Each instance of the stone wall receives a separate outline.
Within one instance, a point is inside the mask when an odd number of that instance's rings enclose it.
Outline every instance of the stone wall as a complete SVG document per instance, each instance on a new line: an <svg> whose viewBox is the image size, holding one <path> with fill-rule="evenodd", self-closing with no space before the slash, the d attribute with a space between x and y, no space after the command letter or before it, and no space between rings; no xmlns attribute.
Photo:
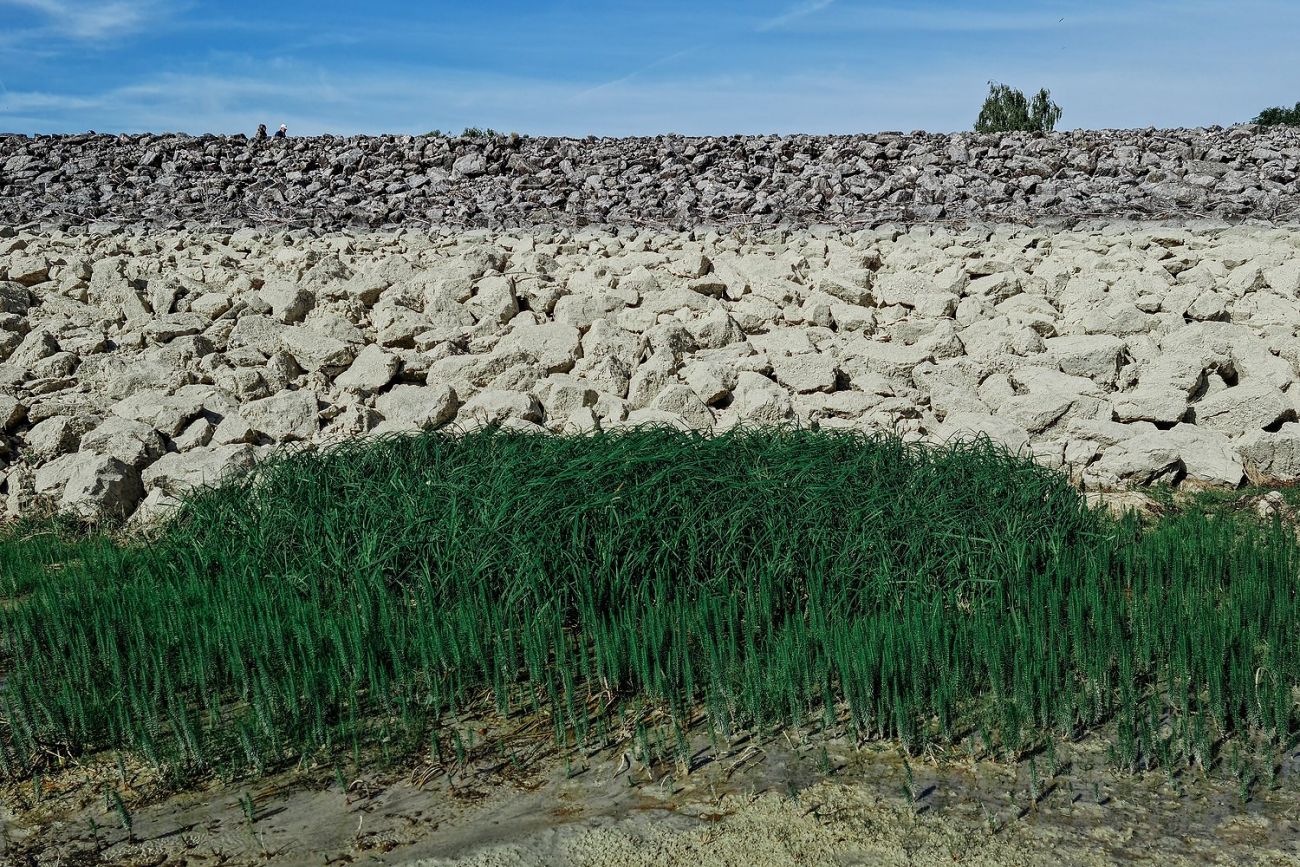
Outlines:
<svg viewBox="0 0 1300 867"><path fill-rule="evenodd" d="M104 220L175 227L272 223L330 228L396 226L509 227L600 224L684 228L706 225L759 224L870 226L886 221L1067 221L1080 215L1149 218L1211 217L1227 220L1293 221L1300 213L1300 130L1243 126L1226 129L1095 131L1005 135L891 133L851 136L583 139L501 137L492 139L394 136L294 138L257 143L240 136L0 136L0 223L11 226L37 222L66 227Z"/></svg>
<svg viewBox="0 0 1300 867"><path fill-rule="evenodd" d="M243 467L278 447L322 444L358 434L496 423L529 431L578 432L652 422L713 431L739 424L797 424L898 434L910 439L941 441L984 434L1098 489L1155 482L1233 486L1246 479L1294 481L1300 473L1300 229L1247 227L1218 229L1112 225L1075 232L1018 227L667 233L633 229L491 233L317 233L308 231L15 233L0 239L0 494L12 514L45 503L88 514L155 515L186 488Z"/></svg>

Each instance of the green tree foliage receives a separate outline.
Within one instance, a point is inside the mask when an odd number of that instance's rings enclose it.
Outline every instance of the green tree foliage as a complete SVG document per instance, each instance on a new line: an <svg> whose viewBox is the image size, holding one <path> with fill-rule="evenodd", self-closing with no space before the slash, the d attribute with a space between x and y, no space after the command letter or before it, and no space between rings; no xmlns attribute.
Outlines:
<svg viewBox="0 0 1300 867"><path fill-rule="evenodd" d="M1007 85L990 81L988 94L975 124L975 131L981 133L1024 131L1038 131L1047 132L1054 129L1062 114L1061 108L1050 99L1050 92L1045 88L1040 90L1031 101L1026 98L1024 93Z"/></svg>
<svg viewBox="0 0 1300 867"><path fill-rule="evenodd" d="M1265 126L1286 125L1296 126L1300 124L1300 102L1297 102L1294 107L1289 109L1282 107L1269 107L1260 112L1251 122Z"/></svg>

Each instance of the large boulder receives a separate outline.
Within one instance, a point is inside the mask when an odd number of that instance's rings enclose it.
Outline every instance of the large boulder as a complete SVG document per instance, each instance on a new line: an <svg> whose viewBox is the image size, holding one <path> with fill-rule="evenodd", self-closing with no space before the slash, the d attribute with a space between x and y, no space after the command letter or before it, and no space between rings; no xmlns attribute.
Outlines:
<svg viewBox="0 0 1300 867"><path fill-rule="evenodd" d="M130 516L143 496L143 488L140 474L135 468L111 456L86 453L75 456L59 502L60 509L87 518L109 517L122 519Z"/></svg>
<svg viewBox="0 0 1300 867"><path fill-rule="evenodd" d="M198 487L216 485L231 475L248 470L254 465L258 451L255 447L247 444L233 444L220 446L196 448L183 453L169 453L150 466L142 473L141 478L146 488L153 489L157 488L173 497Z"/></svg>
<svg viewBox="0 0 1300 867"><path fill-rule="evenodd" d="M1271 428L1283 422L1296 420L1295 407L1283 392L1263 379L1256 379L1220 391L1191 406L1191 415L1197 425L1232 434L1238 434Z"/></svg>
<svg viewBox="0 0 1300 867"><path fill-rule="evenodd" d="M376 399L375 408L383 417L383 422L373 430L377 434L415 430L443 425L455 418L459 405L457 393L452 387L444 384L423 386L409 385L399 385Z"/></svg>
<svg viewBox="0 0 1300 867"><path fill-rule="evenodd" d="M238 413L253 430L278 443L310 440L319 431L319 400L315 391L305 390L287 391L243 405Z"/></svg>
<svg viewBox="0 0 1300 867"><path fill-rule="evenodd" d="M542 324L525 324L514 328L501 339L496 348L496 353L505 353L513 351L523 351L534 357L543 371L547 374L570 371L581 354L581 334L576 327L563 323L554 322Z"/></svg>
<svg viewBox="0 0 1300 867"><path fill-rule="evenodd" d="M110 416L80 438L79 448L83 452L114 457L138 470L160 457L165 452L165 443L161 434L147 423L118 416Z"/></svg>
<svg viewBox="0 0 1300 867"><path fill-rule="evenodd" d="M950 413L933 433L932 438L939 443L948 445L977 442L986 440L1014 454L1029 454L1029 432L1022 426L1009 418L965 412Z"/></svg>
<svg viewBox="0 0 1300 867"><path fill-rule="evenodd" d="M1273 482L1285 483L1300 480L1300 423L1291 422L1282 424L1275 432L1259 430L1247 434L1238 441L1237 446L1245 463L1247 472L1253 483L1262 484Z"/></svg>

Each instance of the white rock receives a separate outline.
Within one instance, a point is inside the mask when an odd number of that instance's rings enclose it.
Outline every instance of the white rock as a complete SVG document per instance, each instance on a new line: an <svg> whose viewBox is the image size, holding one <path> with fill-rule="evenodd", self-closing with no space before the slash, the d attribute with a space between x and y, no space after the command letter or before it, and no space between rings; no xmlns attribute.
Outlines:
<svg viewBox="0 0 1300 867"><path fill-rule="evenodd" d="M530 394L520 392L499 390L484 390L473 397L464 404L457 416L458 424L468 429L504 422L508 419L520 419L537 424L543 421L544 413L540 402Z"/></svg>
<svg viewBox="0 0 1300 867"><path fill-rule="evenodd" d="M60 509L75 513L85 518L108 516L124 519L131 514L143 496L142 478L135 468L111 456L88 453L76 455L59 501Z"/></svg>
<svg viewBox="0 0 1300 867"><path fill-rule="evenodd" d="M1065 374L1087 377L1103 385L1114 385L1125 354L1126 344L1122 339L1109 335L1065 335L1047 339L1044 344L1044 351L1048 358L1052 359Z"/></svg>
<svg viewBox="0 0 1300 867"><path fill-rule="evenodd" d="M259 449L247 444L232 444L219 446L201 447L182 453L168 453L144 470L142 477L145 487L151 489L160 489L169 494L175 496L201 486L213 486L252 467L256 461Z"/></svg>
<svg viewBox="0 0 1300 867"><path fill-rule="evenodd" d="M1265 382L1251 381L1223 390L1191 406L1191 413L1195 424L1232 435L1269 428L1284 421L1295 421L1297 412L1284 393Z"/></svg>
<svg viewBox="0 0 1300 867"><path fill-rule="evenodd" d="M319 430L319 402L317 393L309 390L282 391L281 393L245 404L237 412L252 429L278 443L311 440Z"/></svg>
<svg viewBox="0 0 1300 867"><path fill-rule="evenodd" d="M967 413L952 413L947 416L932 436L936 441L944 444L973 443L986 439L1014 454L1028 455L1030 451L1029 433L1024 428L1009 419L996 416Z"/></svg>
<svg viewBox="0 0 1300 867"><path fill-rule="evenodd" d="M308 327L295 326L283 329L280 336L282 345L298 365L307 371L337 372L349 366L358 354L359 347L355 343L350 343Z"/></svg>
<svg viewBox="0 0 1300 867"><path fill-rule="evenodd" d="M817 391L829 392L835 390L839 372L834 358L820 353L804 353L799 355L777 356L772 359L772 366L777 382L797 393L807 393Z"/></svg>
<svg viewBox="0 0 1300 867"><path fill-rule="evenodd" d="M109 416L93 429L81 437L79 445L81 452L111 456L137 469L142 468L162 455L166 449L162 435L147 423L118 416Z"/></svg>
<svg viewBox="0 0 1300 867"><path fill-rule="evenodd" d="M335 379L335 385L364 394L369 394L383 389L390 383L398 371L400 363L397 357L375 344L369 344L359 352L349 368Z"/></svg>
<svg viewBox="0 0 1300 867"><path fill-rule="evenodd" d="M376 433L417 430L427 427L437 427L445 424L455 418L459 405L457 393L450 385L399 385L377 398L375 407L385 420L375 429Z"/></svg>

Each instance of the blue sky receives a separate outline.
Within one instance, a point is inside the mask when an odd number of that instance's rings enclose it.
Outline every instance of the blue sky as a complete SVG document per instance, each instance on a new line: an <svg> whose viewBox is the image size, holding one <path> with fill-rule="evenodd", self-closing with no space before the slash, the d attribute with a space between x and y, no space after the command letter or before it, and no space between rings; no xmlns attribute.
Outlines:
<svg viewBox="0 0 1300 867"><path fill-rule="evenodd" d="M960 3L949 0L651 0L479 0L408 2L308 0L0 0L0 132L129 131L252 132L258 122L288 124L291 133L421 132L475 125L534 134L570 135L713 134L969 129L991 78L1031 91L1046 85L1064 110L1060 128L1226 125L1248 119L1265 106L1300 101L1300 0L992 0Z"/></svg>

